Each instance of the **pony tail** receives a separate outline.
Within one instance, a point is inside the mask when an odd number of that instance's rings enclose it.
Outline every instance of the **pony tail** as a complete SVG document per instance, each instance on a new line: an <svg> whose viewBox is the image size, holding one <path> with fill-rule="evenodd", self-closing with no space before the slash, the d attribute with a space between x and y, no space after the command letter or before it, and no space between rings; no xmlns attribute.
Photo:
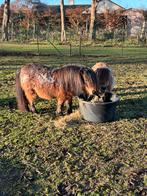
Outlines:
<svg viewBox="0 0 147 196"><path fill-rule="evenodd" d="M27 98L26 97L23 90L22 91L20 80L20 72L21 71L17 72L16 77L16 94L17 106L20 111L25 112L25 111L29 111Z"/></svg>

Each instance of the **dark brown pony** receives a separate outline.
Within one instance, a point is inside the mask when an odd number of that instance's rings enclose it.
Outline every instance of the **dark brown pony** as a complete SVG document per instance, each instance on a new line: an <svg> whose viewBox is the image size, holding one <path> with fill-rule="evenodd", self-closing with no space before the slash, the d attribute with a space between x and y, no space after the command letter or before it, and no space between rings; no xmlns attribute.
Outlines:
<svg viewBox="0 0 147 196"><path fill-rule="evenodd" d="M97 88L98 88L100 93L111 92L113 88L114 82L114 80L113 75L111 70L106 63L102 62L98 62L100 63L96 63L92 68L92 70L96 73L97 81Z"/></svg>
<svg viewBox="0 0 147 196"><path fill-rule="evenodd" d="M57 98L57 107L56 114L62 114L62 109L66 101L68 107L67 112L68 114L72 112L72 96L80 96L81 94L88 95L96 94L97 90L96 83L96 76L93 70L90 69L81 65L70 64L59 68L52 68L41 65L31 64L27 64L22 67L16 76L16 87L17 97L18 109L22 111L29 111L36 112L33 102L37 96L41 98L49 100L53 98Z"/></svg>

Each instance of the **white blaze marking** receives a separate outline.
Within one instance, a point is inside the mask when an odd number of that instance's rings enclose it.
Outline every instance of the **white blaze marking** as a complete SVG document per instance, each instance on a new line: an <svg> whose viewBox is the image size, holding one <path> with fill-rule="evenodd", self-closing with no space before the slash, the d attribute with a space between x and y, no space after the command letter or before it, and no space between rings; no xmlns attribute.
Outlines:
<svg viewBox="0 0 147 196"><path fill-rule="evenodd" d="M20 78L22 84L23 83L30 81L29 80L29 76L27 75L22 75L24 76Z"/></svg>
<svg viewBox="0 0 147 196"><path fill-rule="evenodd" d="M46 83L50 83L50 84L54 83L55 79L54 81L53 77L49 76L48 78L47 75L48 74L41 74L37 75L37 77L40 83L42 84Z"/></svg>

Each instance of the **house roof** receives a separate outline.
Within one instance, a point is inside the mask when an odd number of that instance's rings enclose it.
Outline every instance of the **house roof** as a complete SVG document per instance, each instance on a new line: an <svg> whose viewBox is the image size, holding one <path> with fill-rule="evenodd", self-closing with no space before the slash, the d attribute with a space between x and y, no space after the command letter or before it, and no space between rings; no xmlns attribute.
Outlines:
<svg viewBox="0 0 147 196"><path fill-rule="evenodd" d="M105 9L107 9L111 11L117 10L117 7L123 10L125 10L125 8L110 0L99 0L99 1L97 0L97 4L100 4L101 8L98 5L97 9L97 13L103 13ZM41 3L37 4L32 7L37 10L38 9L40 11L42 11L48 8L50 8L57 11L58 14L60 11L60 5L48 5ZM91 11L91 4L83 4L85 5L79 4L81 5L64 5L65 9L70 8L74 8L72 9L79 7L85 8L85 11L83 11L83 14L89 14ZM112 5L114 6L110 6L111 5ZM110 9L108 8L110 7Z"/></svg>
<svg viewBox="0 0 147 196"><path fill-rule="evenodd" d="M130 8L125 10L126 12L129 11L139 12L145 9L134 8Z"/></svg>
<svg viewBox="0 0 147 196"><path fill-rule="evenodd" d="M104 10L109 10L111 12L115 10L122 9L120 10L125 10L125 8L110 0L97 0L97 6L98 4L97 9L97 13L103 13L106 11ZM87 10L82 13L84 14L89 14L91 11L91 4L90 6Z"/></svg>
<svg viewBox="0 0 147 196"><path fill-rule="evenodd" d="M110 0L109 1L118 6L122 8L122 9L126 9L124 7Z"/></svg>

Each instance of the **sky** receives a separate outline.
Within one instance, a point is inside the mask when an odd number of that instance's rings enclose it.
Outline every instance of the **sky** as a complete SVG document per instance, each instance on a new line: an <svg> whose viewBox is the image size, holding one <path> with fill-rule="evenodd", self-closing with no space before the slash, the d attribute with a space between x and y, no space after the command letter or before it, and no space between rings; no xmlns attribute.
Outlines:
<svg viewBox="0 0 147 196"><path fill-rule="evenodd" d="M111 0L114 2L126 8L146 8L147 10L147 0ZM60 0L41 0L41 2L48 4L52 4L56 5L58 4L59 6ZM74 4L91 4L91 0L74 0ZM68 0L64 0L65 4L68 4ZM0 4L2 4L4 1L5 0L0 0ZM14 0L10 0L12 1Z"/></svg>

